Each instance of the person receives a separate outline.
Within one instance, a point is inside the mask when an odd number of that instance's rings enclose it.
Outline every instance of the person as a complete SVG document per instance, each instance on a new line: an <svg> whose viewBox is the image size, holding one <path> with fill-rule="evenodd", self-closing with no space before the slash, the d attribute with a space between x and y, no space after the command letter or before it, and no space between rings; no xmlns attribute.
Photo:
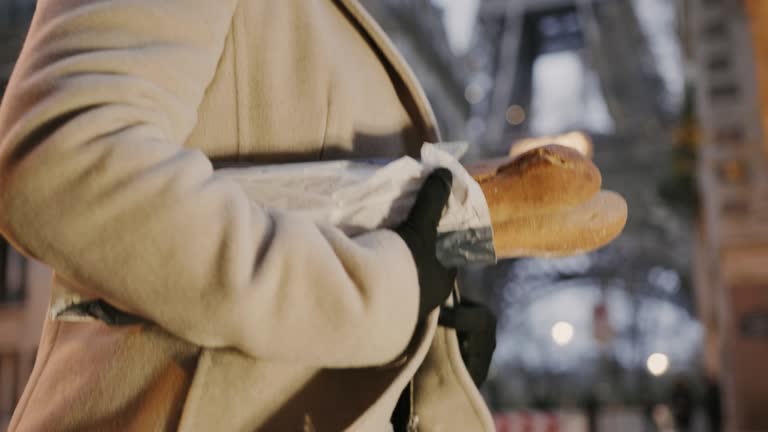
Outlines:
<svg viewBox="0 0 768 432"><path fill-rule="evenodd" d="M53 267L52 298L32 375L10 422L10 431L386 430L392 427L431 430L492 430L493 422L461 358L455 329L438 325L438 306L458 304L454 270L442 267L434 256L435 227L446 198L451 176L443 170L428 178L408 219L401 226L349 237L335 228L251 203L239 186L218 175L215 168L235 162L252 164L418 154L421 143L440 141L434 116L419 84L376 23L355 0L40 0L0 111L0 231L20 251ZM405 417L393 415L396 405L406 407Z"/></svg>

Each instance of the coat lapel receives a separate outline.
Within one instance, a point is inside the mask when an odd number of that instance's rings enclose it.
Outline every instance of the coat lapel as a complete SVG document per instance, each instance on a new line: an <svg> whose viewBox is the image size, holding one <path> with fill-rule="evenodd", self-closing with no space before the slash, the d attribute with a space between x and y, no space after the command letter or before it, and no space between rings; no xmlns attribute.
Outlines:
<svg viewBox="0 0 768 432"><path fill-rule="evenodd" d="M393 76L393 79L403 85L406 93L404 103L415 124L422 132L423 142L440 142L440 134L434 114L423 89L412 71L383 30L357 0L334 0L347 13L349 17L358 27L379 54Z"/></svg>

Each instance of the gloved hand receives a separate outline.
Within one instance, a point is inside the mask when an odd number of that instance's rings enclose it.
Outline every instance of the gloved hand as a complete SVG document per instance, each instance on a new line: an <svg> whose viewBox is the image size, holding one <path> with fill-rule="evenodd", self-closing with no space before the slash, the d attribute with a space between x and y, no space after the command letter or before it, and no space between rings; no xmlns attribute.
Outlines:
<svg viewBox="0 0 768 432"><path fill-rule="evenodd" d="M450 171L444 168L438 168L427 177L407 218L401 225L394 229L403 239L410 249L417 268L420 291L419 320L424 318L447 299L453 289L456 276L456 269L444 267L438 260L436 254L437 227L443 210L450 194L452 175Z"/></svg>

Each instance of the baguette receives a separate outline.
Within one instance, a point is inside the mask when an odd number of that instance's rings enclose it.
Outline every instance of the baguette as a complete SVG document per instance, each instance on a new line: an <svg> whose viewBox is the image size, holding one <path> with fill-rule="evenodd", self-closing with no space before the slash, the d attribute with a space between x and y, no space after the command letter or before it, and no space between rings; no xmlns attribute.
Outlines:
<svg viewBox="0 0 768 432"><path fill-rule="evenodd" d="M513 158L507 157L478 162L466 167L468 171L480 185L489 208L494 236L494 248L498 259L527 256L546 257L564 256L588 252L609 243L621 233L627 218L627 204L619 194L609 191L601 191L601 177L598 169L586 156L573 149L557 145L547 145L534 148Z"/></svg>
<svg viewBox="0 0 768 432"><path fill-rule="evenodd" d="M572 149L556 145L549 145L534 149L515 158L506 158L482 162L467 167L469 172L481 187L491 212L492 220L499 221L522 215L544 213L579 204L589 199L599 191L601 186L601 176L599 170L591 161Z"/></svg>
<svg viewBox="0 0 768 432"><path fill-rule="evenodd" d="M494 248L498 259L528 256L545 257L565 256L589 252L607 244L618 236L622 231L627 219L627 206L625 200L617 193L610 191L600 191L593 198L579 205L547 213L523 215L493 222Z"/></svg>

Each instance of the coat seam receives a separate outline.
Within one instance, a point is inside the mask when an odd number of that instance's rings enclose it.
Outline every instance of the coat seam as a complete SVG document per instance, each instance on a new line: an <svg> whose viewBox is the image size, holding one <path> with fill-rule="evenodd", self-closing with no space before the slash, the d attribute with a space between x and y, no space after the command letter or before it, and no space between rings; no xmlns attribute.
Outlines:
<svg viewBox="0 0 768 432"><path fill-rule="evenodd" d="M243 14L235 10L232 21L232 27L230 32L233 46L233 59L234 91L236 115L235 120L237 133L236 156L236 160L240 160L250 142L249 138L250 132L247 128L248 123L245 117L248 111L245 107L245 102L247 86L244 82L247 78L243 72L244 66L240 63L244 61L241 42L245 39L240 33L243 27L239 21L243 19Z"/></svg>
<svg viewBox="0 0 768 432"><path fill-rule="evenodd" d="M323 137L319 153L318 154L318 160L323 160L326 148L328 143L329 137L329 128L332 102L331 99L333 86L329 78L327 85L327 98L323 131Z"/></svg>

